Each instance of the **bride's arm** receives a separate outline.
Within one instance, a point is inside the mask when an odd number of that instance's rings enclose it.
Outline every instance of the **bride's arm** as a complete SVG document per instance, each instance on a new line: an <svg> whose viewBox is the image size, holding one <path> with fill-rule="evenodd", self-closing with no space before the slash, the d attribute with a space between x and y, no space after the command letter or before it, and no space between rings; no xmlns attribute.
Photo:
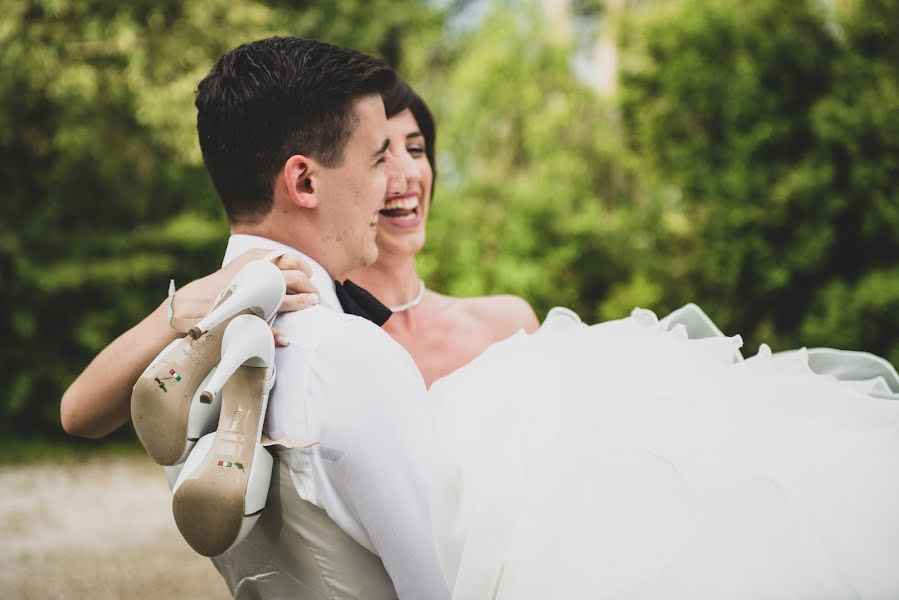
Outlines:
<svg viewBox="0 0 899 600"><path fill-rule="evenodd" d="M66 390L61 400L60 411L62 427L69 434L90 438L100 438L126 424L130 418L130 401L131 389L145 368L165 346L175 339L184 335L168 327L167 300L137 325L121 335L101 351Z"/></svg>
<svg viewBox="0 0 899 600"><path fill-rule="evenodd" d="M63 429L70 434L90 438L101 438L128 422L130 418L130 399L133 386L147 365L172 341L184 335L172 329L168 322L168 301L166 300L140 323L121 335L99 353L69 387L61 398L60 413ZM182 318L201 318L208 311L217 295L231 280L241 267L252 260L260 259L267 254L268 250L252 250L245 253L218 271L188 284L177 292L174 304L178 316ZM317 291L310 281L311 269L301 258L295 255L284 255L274 263L284 272L289 291L280 310L284 312L306 308L317 301ZM282 346L289 342L275 330L276 343Z"/></svg>

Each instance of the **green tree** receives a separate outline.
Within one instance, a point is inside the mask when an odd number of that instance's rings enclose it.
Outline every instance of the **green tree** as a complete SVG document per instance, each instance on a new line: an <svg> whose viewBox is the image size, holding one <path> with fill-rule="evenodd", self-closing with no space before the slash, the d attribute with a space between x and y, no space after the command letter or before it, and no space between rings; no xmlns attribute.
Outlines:
<svg viewBox="0 0 899 600"><path fill-rule="evenodd" d="M196 85L218 55L244 41L277 34L312 36L373 53L394 64L432 106L437 117L440 178L420 268L430 287L453 294L518 293L531 301L542 315L551 305L569 305L588 319L623 318L634 304L665 312L691 300L700 303L726 331L744 333L750 350L762 340L784 349L801 343L870 350L899 363L899 46L899 1L664 0L619 13L595 1L573 3L578 16L618 30L621 72L619 96L604 100L576 75L571 58L593 28L553 31L536 0L496 0L482 18L470 0L453 1L442 11L426 0L312 0L300 4L255 0L237 5L223 0L125 3L0 0L0 190L0 334L4 341L0 356L7 393L0 397L4 434L58 433L58 401L65 387L99 349L162 301L169 276L183 282L216 268L227 232L223 213L203 170L195 138L193 96Z"/></svg>
<svg viewBox="0 0 899 600"><path fill-rule="evenodd" d="M527 10L511 10L498 3L480 26L454 40L459 48L430 97L438 114L442 184L437 193L429 227L429 241L420 259L420 268L433 287L455 294L517 293L531 301L541 315L553 305L567 305L591 318L611 285L631 273L632 252L648 246L654 212L642 210L636 168L620 151L618 127L612 108L576 77L571 66L572 41L546 28L539 7L529 3Z"/></svg>
<svg viewBox="0 0 899 600"><path fill-rule="evenodd" d="M834 264L801 324L801 338L808 344L834 344L877 352L899 365L899 186L899 140L895 134L899 129L899 2L888 0L867 0L838 6L839 40L843 51L835 68L835 82L828 96L815 106L812 116L815 130L824 145L823 159L833 166L830 193L842 199L846 206L832 260Z"/></svg>
<svg viewBox="0 0 899 600"><path fill-rule="evenodd" d="M798 343L842 345L899 357L896 266L899 255L899 196L897 192L899 150L893 132L897 130L897 4L893 2L846 2L844 11L828 12L817 1L706 2L688 0L668 3L635 16L622 28L623 64L621 103L628 143L643 164L675 190L680 199L666 210L689 221L681 236L659 239L659 254L647 264L650 280L659 282L666 307L695 298L726 328L746 334L754 342L773 341L782 347Z"/></svg>
<svg viewBox="0 0 899 600"><path fill-rule="evenodd" d="M440 30L440 12L416 0L368 0L289 2L228 2L221 0L150 2L143 0L121 3L0 0L0 107L0 189L4 189L0 213L0 334L4 341L0 356L7 392L2 397L3 429L21 434L58 431L58 399L73 377L100 348L162 301L169 276L184 281L216 268L227 232L223 213L202 167L195 137L193 99L195 86L219 55L240 43L272 35L310 36L361 49L401 64L406 46L416 47Z"/></svg>

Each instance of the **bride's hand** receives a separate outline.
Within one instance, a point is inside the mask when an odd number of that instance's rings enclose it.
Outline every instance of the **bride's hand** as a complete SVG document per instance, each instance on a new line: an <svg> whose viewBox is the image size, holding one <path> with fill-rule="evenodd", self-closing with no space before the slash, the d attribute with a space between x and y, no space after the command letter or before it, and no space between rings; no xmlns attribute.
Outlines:
<svg viewBox="0 0 899 600"><path fill-rule="evenodd" d="M214 273L186 284L176 292L172 307L177 317L189 319L203 317L210 309L216 297L231 281L240 269L249 262L263 258L271 251L264 249L254 249L245 252ZM318 289L311 282L312 271L307 262L295 254L285 254L273 262L282 270L286 282L287 294L278 312L290 312L307 308L319 303ZM290 342L279 329L272 328L277 346L285 346Z"/></svg>

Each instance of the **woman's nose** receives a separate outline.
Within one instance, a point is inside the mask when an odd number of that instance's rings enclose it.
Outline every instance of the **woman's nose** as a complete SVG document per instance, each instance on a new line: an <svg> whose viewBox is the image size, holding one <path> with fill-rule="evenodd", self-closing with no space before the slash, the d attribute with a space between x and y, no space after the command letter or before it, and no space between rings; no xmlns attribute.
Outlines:
<svg viewBox="0 0 899 600"><path fill-rule="evenodd" d="M392 195L401 194L405 192L408 186L406 176L403 167L392 152L388 150L385 155L385 162L388 178L388 195Z"/></svg>
<svg viewBox="0 0 899 600"><path fill-rule="evenodd" d="M417 182L421 179L422 173L418 163L408 152L400 152L397 158L397 160L408 183Z"/></svg>

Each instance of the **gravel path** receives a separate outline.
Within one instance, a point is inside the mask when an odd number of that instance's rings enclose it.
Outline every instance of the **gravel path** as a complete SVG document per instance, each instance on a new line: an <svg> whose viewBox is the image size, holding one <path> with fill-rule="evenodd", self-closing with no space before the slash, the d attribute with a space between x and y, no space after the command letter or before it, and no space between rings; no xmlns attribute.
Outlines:
<svg viewBox="0 0 899 600"><path fill-rule="evenodd" d="M179 535L171 515L171 496L161 469L148 458L136 457L0 468L0 594L4 598L23 599L159 599L224 600L230 598L224 583L209 560L194 553Z"/></svg>

